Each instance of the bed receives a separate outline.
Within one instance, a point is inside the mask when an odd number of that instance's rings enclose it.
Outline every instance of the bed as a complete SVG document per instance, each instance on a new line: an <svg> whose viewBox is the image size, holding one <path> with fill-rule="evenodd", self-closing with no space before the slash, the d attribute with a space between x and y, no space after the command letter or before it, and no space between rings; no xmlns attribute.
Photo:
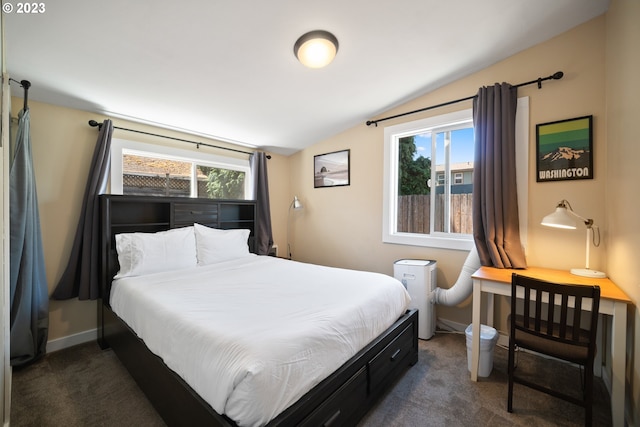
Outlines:
<svg viewBox="0 0 640 427"><path fill-rule="evenodd" d="M374 273L335 269L253 254L256 202L104 195L100 197L101 221L101 300L98 305L99 343L103 349L111 347L168 425L354 425L417 359L417 311L405 309L406 304L395 290L389 294L388 277ZM124 237L144 232L146 237L156 235L186 236L192 229L200 242L226 241L217 237L244 235L247 250L224 259L168 271L146 271L142 274L127 275L128 261L122 257ZM306 303L293 299L295 294L307 294L314 299L313 309L295 309ZM236 249L206 251L211 246L198 246L198 253L226 255ZM200 323L183 321L175 312L194 314ZM325 305L337 323L327 324L327 312L318 309ZM341 284L343 280L357 285L349 290ZM362 307L355 307L356 300L366 300ZM261 303L251 306L250 299L256 299ZM222 359L221 355L231 353L231 359ZM329 296L339 295L337 304ZM120 266L116 246L123 261ZM228 248L238 247L230 240ZM319 351L312 350L317 340ZM365 297L370 291L378 296ZM337 331L333 339L328 332Z"/></svg>

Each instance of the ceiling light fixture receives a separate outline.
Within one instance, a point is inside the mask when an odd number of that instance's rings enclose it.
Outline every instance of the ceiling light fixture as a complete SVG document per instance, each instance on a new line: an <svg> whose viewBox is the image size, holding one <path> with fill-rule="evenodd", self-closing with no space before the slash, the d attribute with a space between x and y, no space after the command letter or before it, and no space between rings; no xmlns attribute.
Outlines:
<svg viewBox="0 0 640 427"><path fill-rule="evenodd" d="M332 34L323 30L314 30L303 35L294 43L294 53L298 60L304 65L310 68L321 68L326 66L333 61L337 53L339 44L337 38Z"/></svg>

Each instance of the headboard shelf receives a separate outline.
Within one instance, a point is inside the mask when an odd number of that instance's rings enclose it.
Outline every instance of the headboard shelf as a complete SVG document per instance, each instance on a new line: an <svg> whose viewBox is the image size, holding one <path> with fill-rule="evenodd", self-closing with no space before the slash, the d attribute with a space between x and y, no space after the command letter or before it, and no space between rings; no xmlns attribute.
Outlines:
<svg viewBox="0 0 640 427"><path fill-rule="evenodd" d="M140 227L169 227L170 223L168 222L154 222L146 223L142 225L139 223L132 222L128 222L126 223L112 223L111 227L114 228Z"/></svg>

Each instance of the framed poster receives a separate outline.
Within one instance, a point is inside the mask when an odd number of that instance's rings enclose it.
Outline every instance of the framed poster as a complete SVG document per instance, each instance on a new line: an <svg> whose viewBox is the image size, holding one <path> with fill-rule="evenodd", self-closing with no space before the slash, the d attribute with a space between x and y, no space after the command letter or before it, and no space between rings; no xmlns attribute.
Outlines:
<svg viewBox="0 0 640 427"><path fill-rule="evenodd" d="M346 186L350 185L350 150L343 150L314 156L314 188L342 186Z"/></svg>
<svg viewBox="0 0 640 427"><path fill-rule="evenodd" d="M586 179L593 179L593 160L592 115L536 125L536 176L537 182Z"/></svg>

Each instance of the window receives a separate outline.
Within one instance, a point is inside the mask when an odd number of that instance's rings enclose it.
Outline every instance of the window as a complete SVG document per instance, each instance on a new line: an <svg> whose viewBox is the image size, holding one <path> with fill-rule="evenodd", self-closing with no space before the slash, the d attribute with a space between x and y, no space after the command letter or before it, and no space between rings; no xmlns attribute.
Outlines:
<svg viewBox="0 0 640 427"><path fill-rule="evenodd" d="M471 201L472 183L458 193L451 190L459 175L461 181L463 173L456 165L464 165L465 171L472 174L474 150L471 109L459 112L385 128L385 179L385 204L386 208L384 242L463 248L471 242Z"/></svg>
<svg viewBox="0 0 640 427"><path fill-rule="evenodd" d="M186 150L122 140L113 139L112 144L111 183L111 194L145 195L186 197L236 199L248 199L250 192L250 169L248 160L239 159Z"/></svg>
<svg viewBox="0 0 640 427"><path fill-rule="evenodd" d="M472 207L474 147L472 109L467 109L385 128L385 142L383 228L383 242L464 250L468 250L473 246L472 227ZM527 220L528 120L528 98L520 98L518 102L516 121L516 156L518 179L521 238L525 245Z"/></svg>

